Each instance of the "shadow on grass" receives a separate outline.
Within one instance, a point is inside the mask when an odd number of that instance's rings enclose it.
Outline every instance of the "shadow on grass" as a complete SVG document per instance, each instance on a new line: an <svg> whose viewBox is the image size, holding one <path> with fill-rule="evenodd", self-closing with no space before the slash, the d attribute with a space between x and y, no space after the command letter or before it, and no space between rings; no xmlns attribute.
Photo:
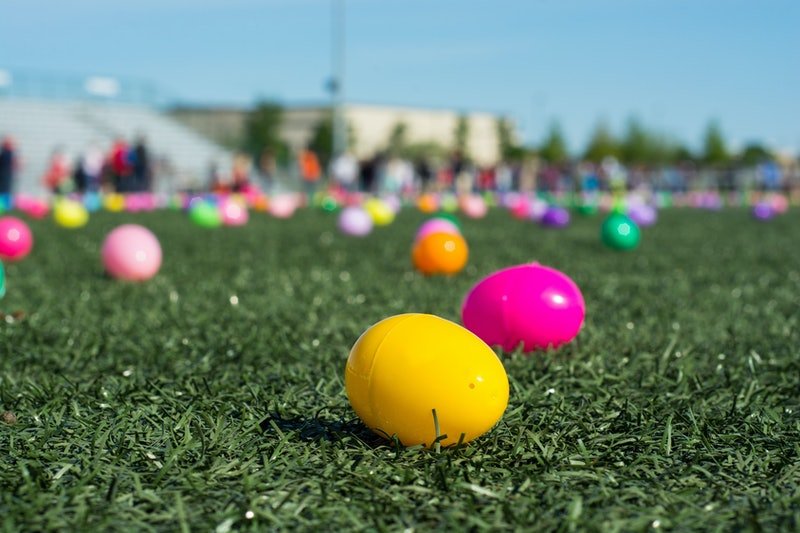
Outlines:
<svg viewBox="0 0 800 533"><path fill-rule="evenodd" d="M302 441L313 442L323 441L338 442L349 438L353 438L373 448L389 446L391 442L384 439L369 429L359 420L355 419L347 420L343 419L335 420L328 420L320 417L320 411L314 417L292 416L285 416L275 412L271 412L258 424L264 433L276 433L276 427L279 432L294 432Z"/></svg>

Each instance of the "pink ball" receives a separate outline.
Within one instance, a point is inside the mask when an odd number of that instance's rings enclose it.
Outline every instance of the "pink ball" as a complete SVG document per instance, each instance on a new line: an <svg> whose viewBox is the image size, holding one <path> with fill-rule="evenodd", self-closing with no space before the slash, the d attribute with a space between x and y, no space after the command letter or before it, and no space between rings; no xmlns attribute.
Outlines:
<svg viewBox="0 0 800 533"><path fill-rule="evenodd" d="M227 226L243 226L248 222L249 216L247 208L241 203L232 199L223 200L220 210L222 223Z"/></svg>
<svg viewBox="0 0 800 533"><path fill-rule="evenodd" d="M462 321L464 326L490 345L498 345L507 351L512 351L522 344L525 352L540 349L555 348L574 339L581 327L585 316L585 303L579 288L569 277L557 270L534 263L505 268L484 278L475 285L467 295L462 307Z"/></svg>
<svg viewBox="0 0 800 533"><path fill-rule="evenodd" d="M292 195L280 195L272 198L269 204L269 213L274 217L283 219L290 218L294 213L298 205L297 199Z"/></svg>
<svg viewBox="0 0 800 533"><path fill-rule="evenodd" d="M0 259L7 261L19 261L28 255L32 249L33 245L33 237L29 228L25 222L15 217L10 216L0 217Z"/></svg>
<svg viewBox="0 0 800 533"><path fill-rule="evenodd" d="M159 270L162 260L162 251L158 240L154 234L146 228L133 224L125 224L114 229L106 238L103 243L101 253L103 264L107 273L115 278L130 281L142 281L152 278Z"/></svg>
<svg viewBox="0 0 800 533"><path fill-rule="evenodd" d="M768 200L775 212L779 214L783 214L787 212L789 205L788 199L782 194L774 194Z"/></svg>
<svg viewBox="0 0 800 533"><path fill-rule="evenodd" d="M482 197L475 195L472 195L461 198L460 205L462 211L467 217L475 219L483 218L487 213L488 209L486 203Z"/></svg>
<svg viewBox="0 0 800 533"><path fill-rule="evenodd" d="M457 234L460 235L460 229L452 221L442 218L432 218L421 225L416 234L415 238L415 242L419 241L430 234L437 233Z"/></svg>
<svg viewBox="0 0 800 533"><path fill-rule="evenodd" d="M373 222L372 218L367 211L360 207L352 206L342 210L339 216L338 225L339 229L346 235L362 237L368 235L371 231L373 227Z"/></svg>

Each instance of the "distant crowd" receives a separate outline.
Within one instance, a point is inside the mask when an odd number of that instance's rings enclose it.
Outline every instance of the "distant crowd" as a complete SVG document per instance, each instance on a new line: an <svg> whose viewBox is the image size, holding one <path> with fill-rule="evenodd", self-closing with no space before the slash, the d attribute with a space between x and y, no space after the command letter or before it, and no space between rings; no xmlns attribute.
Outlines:
<svg viewBox="0 0 800 533"><path fill-rule="evenodd" d="M418 158L414 160L385 153L359 160L350 152L344 153L327 163L309 146L296 153L289 164L279 165L274 155L268 149L255 158L245 154L235 154L229 170L212 163L205 185L198 188L218 193L271 190L277 186L302 189L309 194L326 187L350 191L412 195L420 192L449 191L460 193L491 191L585 192L642 189L684 192L691 190L759 190L776 191L800 188L800 176L797 165L785 168L772 160L765 160L753 165L734 165L707 167L691 163L654 167L624 165L612 157L599 162L577 161L553 165L533 157L520 162L501 162L495 165L477 165L457 150L445 158ZM173 174L160 162L154 162L144 138L140 137L130 143L118 138L105 151L99 146L91 146L73 160L59 148L54 150L41 180L44 187L54 195L100 191L126 193L151 191L156 174ZM0 144L0 194L11 194L20 164L13 139L5 136Z"/></svg>
<svg viewBox="0 0 800 533"><path fill-rule="evenodd" d="M353 191L412 194L433 191L452 191L457 193L527 191L558 193L648 189L680 193L692 190L760 190L777 191L800 187L800 170L797 165L785 168L772 160L765 160L753 165L730 164L722 167L704 166L692 163L654 167L625 165L613 158L607 158L601 162L577 161L560 164L551 164L533 157L520 162L500 162L494 165L477 165L457 151L446 159L434 160L421 158L414 160L380 153L371 158L359 160L352 154L346 153L332 159L325 177L320 170L311 174L303 168L308 167L301 162L296 173L303 181L316 183L326 177L331 186Z"/></svg>
<svg viewBox="0 0 800 533"><path fill-rule="evenodd" d="M106 151L97 144L89 145L78 157L73 159L60 146L54 149L41 179L41 184L54 195L77 193L98 192L102 190L122 193L145 192L151 190L154 172L149 150L143 137L129 144L125 139L117 138ZM7 195L13 193L16 177L23 163L18 156L16 143L12 137L6 136L0 142L0 194Z"/></svg>

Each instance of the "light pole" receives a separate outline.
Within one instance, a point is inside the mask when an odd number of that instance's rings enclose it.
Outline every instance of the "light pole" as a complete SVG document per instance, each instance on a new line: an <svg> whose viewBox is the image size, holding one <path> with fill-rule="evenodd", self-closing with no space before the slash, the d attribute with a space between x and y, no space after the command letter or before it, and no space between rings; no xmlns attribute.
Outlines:
<svg viewBox="0 0 800 533"><path fill-rule="evenodd" d="M333 158L347 151L348 142L344 112L344 89L345 67L345 0L332 0L332 30L331 34L332 40L331 46L332 78L330 86L332 98L332 109L333 129L331 153Z"/></svg>

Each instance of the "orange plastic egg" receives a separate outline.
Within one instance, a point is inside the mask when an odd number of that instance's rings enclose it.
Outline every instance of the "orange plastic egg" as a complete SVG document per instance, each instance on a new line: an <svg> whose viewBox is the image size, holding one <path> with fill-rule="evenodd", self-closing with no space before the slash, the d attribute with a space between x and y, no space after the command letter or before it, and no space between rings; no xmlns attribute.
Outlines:
<svg viewBox="0 0 800 533"><path fill-rule="evenodd" d="M433 213L438 210L439 204L438 200L436 196L432 194L424 194L419 197L417 204L420 211L424 213L429 214Z"/></svg>
<svg viewBox="0 0 800 533"><path fill-rule="evenodd" d="M416 242L412 250L412 261L416 269L426 275L439 274L451 275L460 272L466 265L468 258L468 247L463 235L439 232L428 235Z"/></svg>

